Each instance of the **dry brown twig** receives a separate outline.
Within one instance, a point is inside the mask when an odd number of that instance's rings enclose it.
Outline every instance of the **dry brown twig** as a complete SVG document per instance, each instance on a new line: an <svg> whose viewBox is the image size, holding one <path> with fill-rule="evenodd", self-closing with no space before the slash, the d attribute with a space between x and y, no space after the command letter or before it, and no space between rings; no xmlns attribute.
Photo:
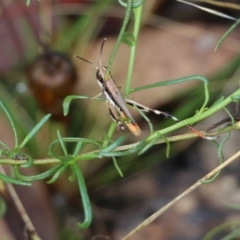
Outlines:
<svg viewBox="0 0 240 240"><path fill-rule="evenodd" d="M148 218L140 224L134 229L120 240L129 240L134 235L142 229L147 226L161 215L167 210L183 198L189 194L194 190L201 186L204 181L208 180L221 170L234 161L239 157L240 157L240 151L239 151L220 165L210 172L187 189L166 205L153 214Z"/></svg>

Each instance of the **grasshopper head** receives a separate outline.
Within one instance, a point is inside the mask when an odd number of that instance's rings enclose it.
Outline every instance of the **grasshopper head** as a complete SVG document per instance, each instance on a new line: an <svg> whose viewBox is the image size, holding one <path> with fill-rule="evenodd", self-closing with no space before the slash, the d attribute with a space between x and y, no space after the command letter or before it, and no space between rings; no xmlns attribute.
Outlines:
<svg viewBox="0 0 240 240"><path fill-rule="evenodd" d="M107 80L111 79L111 75L112 74L108 73L108 77L106 76L107 68L108 67L103 66L99 66L99 68L97 70L96 74L96 78L99 80Z"/></svg>

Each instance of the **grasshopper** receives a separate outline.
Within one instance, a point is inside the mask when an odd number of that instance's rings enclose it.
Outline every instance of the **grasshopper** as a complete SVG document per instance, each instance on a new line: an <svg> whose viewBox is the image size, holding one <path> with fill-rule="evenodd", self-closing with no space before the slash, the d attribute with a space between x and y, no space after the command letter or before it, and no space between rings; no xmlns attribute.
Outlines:
<svg viewBox="0 0 240 240"><path fill-rule="evenodd" d="M106 77L107 67L102 65L102 53L104 45L106 38L104 38L100 50L100 62L98 66L87 60L79 56L74 56L92 65L97 69L96 76L98 84L102 90L101 95L106 98L109 104L109 112L112 119L117 123L119 130L124 131L125 129L123 121L129 129L135 136L139 136L141 133L141 129L133 118L131 114L128 109L127 104L131 106L136 107L145 112L152 112L158 115L162 115L166 117L166 118L170 118L177 122L181 121L180 120L168 113L153 109L146 106L140 103L130 99L124 99L110 73ZM186 127L195 133L200 137L207 140L211 140L216 138L206 136L202 133L196 129L189 125L186 125ZM100 95L99 93L96 97Z"/></svg>
<svg viewBox="0 0 240 240"><path fill-rule="evenodd" d="M140 128L133 118L126 105L125 101L120 92L116 84L111 75L111 73L108 74L108 78L106 79L105 80L107 69L107 67L103 66L102 63L102 52L104 44L106 40L106 38L104 38L100 51L100 64L101 65L97 66L87 60L80 57L78 56L74 56L84 61L93 65L97 69L96 76L98 83L102 90L102 96L106 98L109 103L109 108L110 114L115 121L117 122L118 126L121 131L124 131L124 126L121 121L122 118L130 130L134 135L138 136L142 133L141 132ZM118 117L118 113L120 113L120 116Z"/></svg>

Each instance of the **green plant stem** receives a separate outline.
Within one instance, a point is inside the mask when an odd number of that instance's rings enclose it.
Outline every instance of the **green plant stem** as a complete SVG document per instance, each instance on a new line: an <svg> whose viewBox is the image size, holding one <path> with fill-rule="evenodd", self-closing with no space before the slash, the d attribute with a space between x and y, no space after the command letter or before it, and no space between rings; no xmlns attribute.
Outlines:
<svg viewBox="0 0 240 240"><path fill-rule="evenodd" d="M105 80L109 78L109 75L113 62L114 59L118 49L122 40L123 35L125 31L130 17L132 6L132 0L128 0L127 5L126 11L122 26L119 34L115 45L109 60L107 71L105 76Z"/></svg>
<svg viewBox="0 0 240 240"><path fill-rule="evenodd" d="M224 34L218 42L216 46L215 47L214 51L216 51L227 37L240 23L240 18L236 21L237 22L233 24Z"/></svg>
<svg viewBox="0 0 240 240"><path fill-rule="evenodd" d="M154 133L145 140L146 144L150 142L154 139L187 125L192 124L199 121L212 115L216 112L222 109L227 105L233 101L233 99L240 95L240 89L236 91L224 100L213 106L201 114L187 119L182 121L162 130L160 130ZM194 137L198 136L194 133L188 133L190 134L185 134L171 137L167 137L169 142L177 141ZM47 159L34 160L33 164L38 165L54 163L60 163L60 160L55 158L45 158ZM26 163L26 160L3 159L0 159L0 164L17 165L21 165ZM215 132L211 133L211 136L215 136L220 134L226 132L237 129L239 131L240 127L238 123L234 124L236 125L230 126L225 128L220 131L219 130ZM142 142L135 142L137 143L117 147L112 151L116 152L125 151L135 147ZM90 152L79 155L76 161L81 157L86 157L85 160L91 160L94 158L87 158L86 156L96 153L97 154L99 150L94 151ZM158 139L155 144L165 143L166 139Z"/></svg>
<svg viewBox="0 0 240 240"><path fill-rule="evenodd" d="M187 133L185 134L177 135L175 136L167 137L168 142L174 142L188 139L196 137L199 137L194 133ZM46 158L44 159L35 159L33 163L35 165L57 164L61 163L61 161L57 158ZM240 126L236 124L233 126L229 126L217 131L213 132L212 133L208 135L215 136L234 130L240 130ZM18 165L18 166L22 165L26 163L26 160L22 160L6 159L1 158L3 159L0 159L0 164L13 165ZM114 151L115 152L125 151L135 147L142 142L136 142L134 143L121 146L115 148ZM82 157L86 160L93 160L93 158L86 159L88 158L85 157L95 153L95 155L98 151L99 150L95 150L90 152L79 155ZM166 138L162 138L155 141L154 145L159 144L166 143Z"/></svg>
<svg viewBox="0 0 240 240"><path fill-rule="evenodd" d="M103 148L107 147L108 144L114 133L116 129L116 123L114 122L112 122L109 129L107 136L104 141L102 147Z"/></svg>
<svg viewBox="0 0 240 240"><path fill-rule="evenodd" d="M240 95L240 89L239 89L236 91L224 100L218 104L213 106L201 114L199 115L197 115L182 121L178 123L164 129L156 132L146 139L147 143L148 142L155 138L159 133L162 135L166 134L167 133L189 124L191 125L192 124L206 118L210 116L216 112L222 109L227 105L233 101L232 98L236 95Z"/></svg>
<svg viewBox="0 0 240 240"><path fill-rule="evenodd" d="M128 69L127 78L125 86L125 88L124 92L126 95L130 93L130 86L132 78L133 70L135 59L136 49L137 45L137 41L139 33L139 31L141 24L141 19L142 15L143 5L141 5L137 8L136 8L133 10L135 19L134 24L133 34L135 42L135 44L131 47L129 61L129 65Z"/></svg>

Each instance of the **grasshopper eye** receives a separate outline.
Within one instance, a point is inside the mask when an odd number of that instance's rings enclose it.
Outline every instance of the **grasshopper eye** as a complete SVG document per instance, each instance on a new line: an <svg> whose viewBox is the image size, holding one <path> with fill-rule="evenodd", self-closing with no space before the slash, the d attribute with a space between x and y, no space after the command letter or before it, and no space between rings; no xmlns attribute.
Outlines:
<svg viewBox="0 0 240 240"><path fill-rule="evenodd" d="M96 73L96 77L99 81L100 80L103 78L102 73L100 69L98 69Z"/></svg>

